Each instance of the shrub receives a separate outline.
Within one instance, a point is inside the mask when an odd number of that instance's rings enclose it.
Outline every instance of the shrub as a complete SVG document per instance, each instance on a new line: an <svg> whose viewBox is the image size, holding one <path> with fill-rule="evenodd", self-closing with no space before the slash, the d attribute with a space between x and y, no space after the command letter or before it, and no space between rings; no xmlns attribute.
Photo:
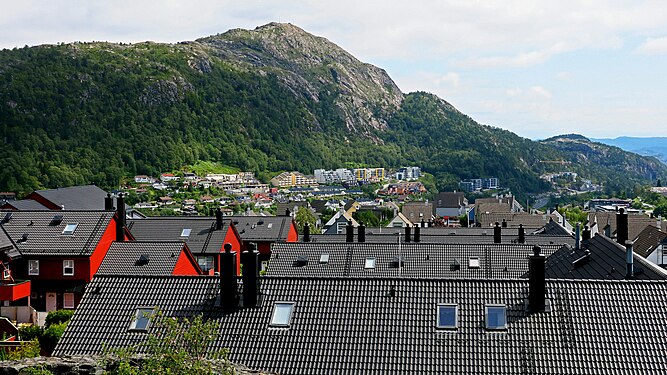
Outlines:
<svg viewBox="0 0 667 375"><path fill-rule="evenodd" d="M7 352L4 359L9 360L19 360L19 359L36 357L40 356L40 345L37 339L33 339L33 340L22 343L20 347L13 351Z"/></svg>
<svg viewBox="0 0 667 375"><path fill-rule="evenodd" d="M39 341L40 344L43 350L48 353L51 354L63 333L67 325L67 321L62 323L55 323L45 329Z"/></svg>
<svg viewBox="0 0 667 375"><path fill-rule="evenodd" d="M30 341L34 339L39 339L43 333L43 329L40 327L36 325L28 325L30 326L26 326L19 328L19 334L20 340L25 341Z"/></svg>
<svg viewBox="0 0 667 375"><path fill-rule="evenodd" d="M48 328L54 324L58 324L69 321L72 316L75 312L72 310L59 310L55 311L49 312L46 318L45 323L45 327Z"/></svg>

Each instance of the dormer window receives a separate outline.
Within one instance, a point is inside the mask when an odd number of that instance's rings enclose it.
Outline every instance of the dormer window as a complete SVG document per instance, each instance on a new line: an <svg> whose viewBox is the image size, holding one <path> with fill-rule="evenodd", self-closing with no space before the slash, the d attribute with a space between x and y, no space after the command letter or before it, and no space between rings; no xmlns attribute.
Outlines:
<svg viewBox="0 0 667 375"><path fill-rule="evenodd" d="M507 329L507 320L506 305L502 304L485 304L485 323L486 329L491 330L502 330Z"/></svg>
<svg viewBox="0 0 667 375"><path fill-rule="evenodd" d="M62 233L62 235L73 235L75 231L78 226L78 223L68 223Z"/></svg>
<svg viewBox="0 0 667 375"><path fill-rule="evenodd" d="M447 304L443 303L437 305L437 328L444 329L458 329L458 304Z"/></svg>
<svg viewBox="0 0 667 375"><path fill-rule="evenodd" d="M189 237L190 233L191 233L191 229L189 228L183 228L180 237Z"/></svg>
<svg viewBox="0 0 667 375"><path fill-rule="evenodd" d="M147 307L145 308L139 308L136 310L134 318L130 326L129 330L134 331L138 331L145 332L149 329L150 322L154 312L154 308Z"/></svg>
<svg viewBox="0 0 667 375"><path fill-rule="evenodd" d="M275 327L289 327L294 306L294 302L276 302L274 306L271 323L270 322L270 326Z"/></svg>

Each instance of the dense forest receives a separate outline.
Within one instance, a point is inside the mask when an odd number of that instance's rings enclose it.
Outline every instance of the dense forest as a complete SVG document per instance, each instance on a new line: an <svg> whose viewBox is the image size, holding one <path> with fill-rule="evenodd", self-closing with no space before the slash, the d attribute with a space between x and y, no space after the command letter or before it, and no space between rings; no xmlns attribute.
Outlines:
<svg viewBox="0 0 667 375"><path fill-rule="evenodd" d="M480 125L434 95L419 92L404 95L398 109L375 108L372 120L360 116L353 121L382 123L387 125L351 130L349 116L341 102L352 100L334 69L311 69L310 81L316 80L317 95L309 96L294 90L295 72L264 64L261 70L250 64L220 57L204 44L190 42L172 45L151 43L128 45L104 43L82 43L42 46L0 51L0 128L4 146L0 162L0 191L29 192L36 189L92 183L108 188L117 186L122 177L137 174L154 175L202 160L219 162L263 175L268 172L295 170L310 174L314 168L336 168L348 165L395 167L416 164L435 176L440 189L455 188L459 179L494 176L517 193L540 192L550 188L538 175L555 167L539 160L572 160L571 169L619 189L661 177L667 180L667 168L653 159L635 157L618 149L596 158L597 146L584 150L563 146L565 142L534 142L501 129ZM317 79L312 71L324 75Z"/></svg>

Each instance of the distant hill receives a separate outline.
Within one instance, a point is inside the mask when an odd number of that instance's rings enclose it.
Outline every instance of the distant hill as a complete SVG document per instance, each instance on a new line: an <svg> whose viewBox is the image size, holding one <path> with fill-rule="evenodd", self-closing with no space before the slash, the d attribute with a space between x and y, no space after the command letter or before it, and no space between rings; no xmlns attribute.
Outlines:
<svg viewBox="0 0 667 375"><path fill-rule="evenodd" d="M154 175L202 160L219 162L263 175L285 169L311 173L316 168L337 168L349 165L396 167L416 164L436 177L439 189L457 189L459 178L494 177L518 194L546 191L551 186L539 178L540 173L571 169L615 189L631 188L638 183L647 183L659 176L667 181L667 167L653 159L613 150L613 160L580 148L599 146L556 140L535 142L499 128L481 125L436 95L420 92L403 94L383 69L362 62L328 40L310 34L293 25L272 23L252 30L235 29L221 34L178 44L142 43L135 44L81 43L42 46L0 51L0 129L4 144L0 159L0 191L28 192L37 189L91 183L104 187L115 187L122 176L138 174ZM544 163L550 160L566 160L576 164Z"/></svg>
<svg viewBox="0 0 667 375"><path fill-rule="evenodd" d="M653 156L667 164L667 137L619 137L612 139L590 139L593 141L618 147L626 151L634 152L646 156Z"/></svg>

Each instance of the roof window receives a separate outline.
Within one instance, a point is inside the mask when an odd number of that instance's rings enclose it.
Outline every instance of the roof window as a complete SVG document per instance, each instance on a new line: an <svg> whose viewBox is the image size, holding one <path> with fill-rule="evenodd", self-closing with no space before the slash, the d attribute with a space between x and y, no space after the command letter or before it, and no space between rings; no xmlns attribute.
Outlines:
<svg viewBox="0 0 667 375"><path fill-rule="evenodd" d="M78 223L68 223L62 233L62 235L73 235L75 231L78 226Z"/></svg>
<svg viewBox="0 0 667 375"><path fill-rule="evenodd" d="M13 214L12 212L9 212L5 214L0 224L4 224L9 222Z"/></svg>
<svg viewBox="0 0 667 375"><path fill-rule="evenodd" d="M134 318L131 324L129 329L133 331L143 331L143 332L147 331L150 324L150 321L153 316L154 308L145 307L147 308L139 308L136 310Z"/></svg>
<svg viewBox="0 0 667 375"><path fill-rule="evenodd" d="M289 327L294 306L294 302L275 302L271 321L270 326L277 327Z"/></svg>
<svg viewBox="0 0 667 375"><path fill-rule="evenodd" d="M506 305L502 304L485 304L485 323L486 329L493 330L502 330L507 328L507 320Z"/></svg>
<svg viewBox="0 0 667 375"><path fill-rule="evenodd" d="M470 257L469 260L469 268L473 268L475 269L480 268L480 261L479 257Z"/></svg>
<svg viewBox="0 0 667 375"><path fill-rule="evenodd" d="M52 219L52 220L49 225L54 226L60 225L63 220L63 215L55 215Z"/></svg>
<svg viewBox="0 0 667 375"><path fill-rule="evenodd" d="M365 260L364 268L367 269L375 269L376 262L376 258L374 257L367 257Z"/></svg>
<svg viewBox="0 0 667 375"><path fill-rule="evenodd" d="M141 254L140 256L135 263L135 266L141 266L145 265L149 263L150 258L149 254Z"/></svg>
<svg viewBox="0 0 667 375"><path fill-rule="evenodd" d="M268 223L267 228L270 229L272 228L273 224L274 223Z"/></svg>
<svg viewBox="0 0 667 375"><path fill-rule="evenodd" d="M191 229L189 228L183 228L180 237L189 237L190 233L191 233Z"/></svg>
<svg viewBox="0 0 667 375"><path fill-rule="evenodd" d="M329 257L331 256L327 253L328 254L321 254L320 259L320 261L318 261L322 264L325 264L329 262Z"/></svg>
<svg viewBox="0 0 667 375"><path fill-rule="evenodd" d="M454 329L458 328L458 304L448 304L442 303L437 305L437 328L446 329Z"/></svg>
<svg viewBox="0 0 667 375"><path fill-rule="evenodd" d="M302 267L307 265L308 264L308 260L307 256L301 255L299 256L297 256L297 258L294 262L294 267Z"/></svg>
<svg viewBox="0 0 667 375"><path fill-rule="evenodd" d="M401 256L396 256L394 257L393 257L391 262L390 265L391 268L397 268L405 266L405 257Z"/></svg>

